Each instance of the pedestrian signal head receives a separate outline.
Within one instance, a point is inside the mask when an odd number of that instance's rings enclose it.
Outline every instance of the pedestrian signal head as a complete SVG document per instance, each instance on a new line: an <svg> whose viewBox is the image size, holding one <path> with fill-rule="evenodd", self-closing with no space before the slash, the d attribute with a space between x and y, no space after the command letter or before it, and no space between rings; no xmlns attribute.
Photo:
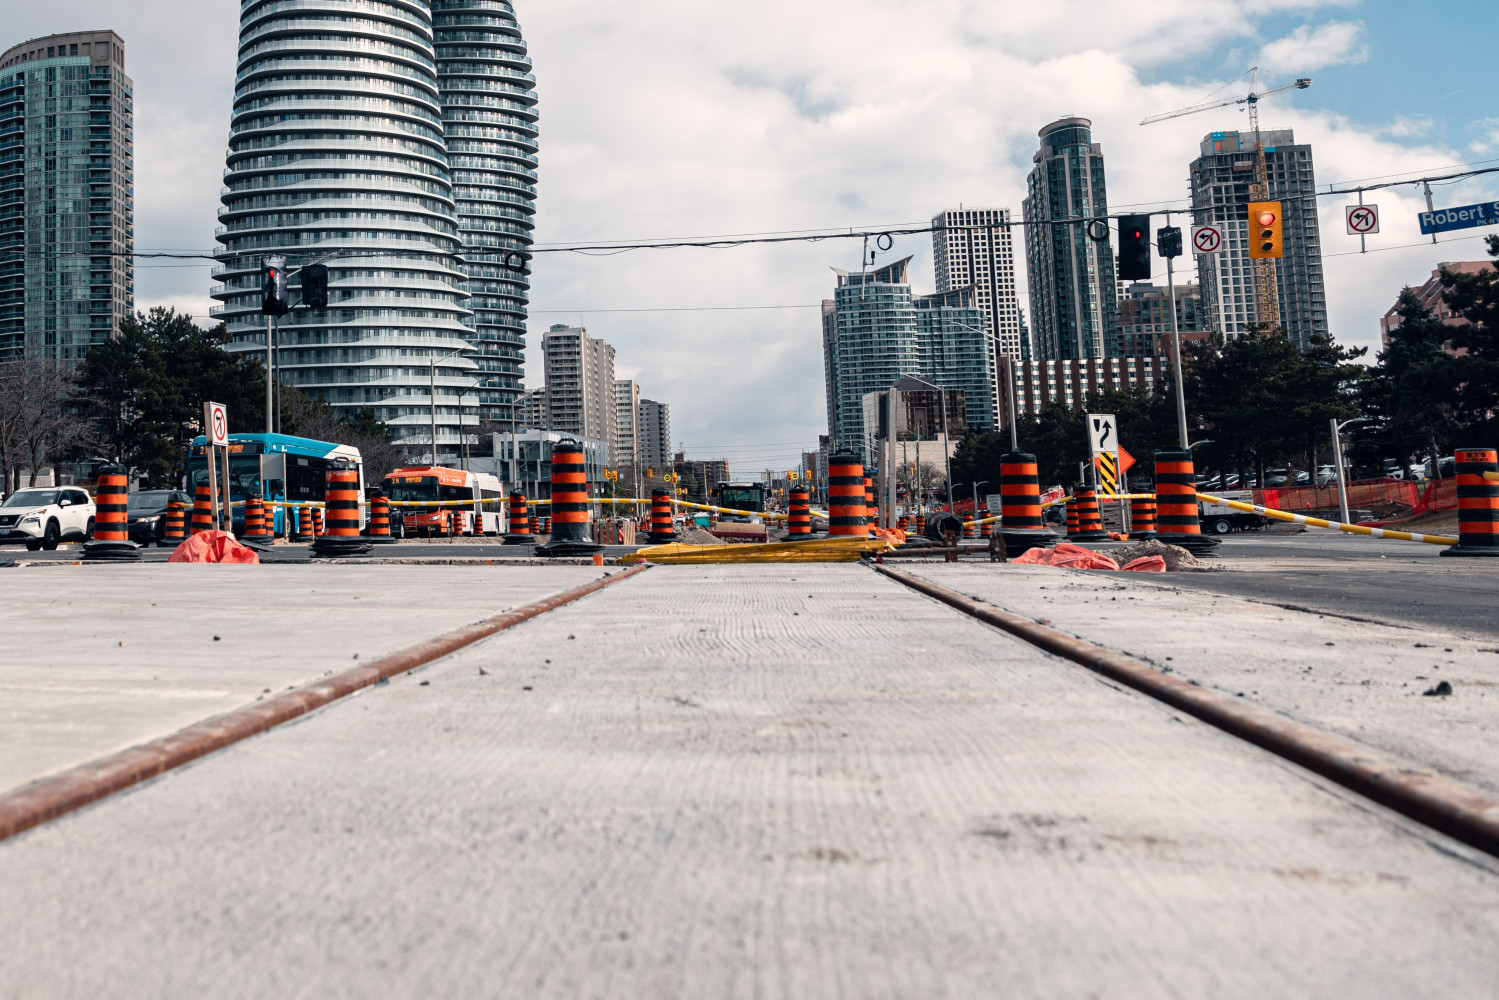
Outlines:
<svg viewBox="0 0 1499 1000"><path fill-rule="evenodd" d="M1248 207L1250 236L1249 247L1249 256L1254 259L1279 258L1283 256L1282 226L1282 204L1278 202L1251 202Z"/></svg>

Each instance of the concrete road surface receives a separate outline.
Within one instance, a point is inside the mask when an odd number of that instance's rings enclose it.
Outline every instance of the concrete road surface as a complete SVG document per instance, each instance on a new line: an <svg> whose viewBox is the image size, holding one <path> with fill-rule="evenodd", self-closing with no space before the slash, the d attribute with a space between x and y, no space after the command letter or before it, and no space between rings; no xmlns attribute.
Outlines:
<svg viewBox="0 0 1499 1000"><path fill-rule="evenodd" d="M658 567L443 661L0 845L0 996L744 998L1145 997L1484 997L1499 983L1499 865L1217 732L853 565Z"/></svg>
<svg viewBox="0 0 1499 1000"><path fill-rule="evenodd" d="M594 580L601 572L592 567L299 566L118 565L44 566L0 571L6 595L0 610L0 792L52 772L161 735L267 695L396 650L504 610Z"/></svg>

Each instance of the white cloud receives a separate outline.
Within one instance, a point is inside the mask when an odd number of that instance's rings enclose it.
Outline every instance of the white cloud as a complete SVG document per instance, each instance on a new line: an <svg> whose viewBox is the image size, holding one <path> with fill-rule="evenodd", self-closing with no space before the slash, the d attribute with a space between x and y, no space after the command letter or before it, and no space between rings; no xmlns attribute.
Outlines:
<svg viewBox="0 0 1499 1000"><path fill-rule="evenodd" d="M1309 25L1300 25L1291 34L1263 46L1259 55L1258 63L1265 72L1279 74L1306 74L1332 65L1360 63L1367 60L1369 51L1361 42L1362 24L1332 21L1314 28Z"/></svg>
<svg viewBox="0 0 1499 1000"><path fill-rule="evenodd" d="M1140 67L1206 54L1225 44L1254 45L1265 13L1318 13L1327 4L1298 0L1171 0L1135 5L1067 0L1043 5L971 0L927 0L917 8L895 0L767 0L755 5L645 0L626 6L589 0L517 0L535 63L543 115L538 240L548 242L918 223L956 204L1019 207L1039 127L1065 113L1089 116L1105 153L1112 207L1187 199L1187 166L1205 132L1243 124L1235 108L1145 127L1135 124L1149 114L1193 104L1223 80L1140 83ZM811 446L826 427L818 302L832 292L830 265L857 267L856 241L714 250L639 251L615 256L538 255L530 343L552 322L579 322L616 345L620 372L638 378L646 395L672 404L674 434L694 451L732 453L740 470L790 466L798 442ZM125 35L137 88L137 244L142 247L212 247L237 32L236 5L189 0L59 0L6 12L14 38L112 23ZM1331 328L1344 343L1377 344L1378 320L1404 283L1421 281L1439 260L1470 259L1480 253L1477 241L1430 246L1415 231L1418 194L1404 188L1378 193L1384 228L1369 247L1416 246L1357 256L1357 240L1343 235L1342 198L1324 199L1322 217ZM1316 107L1316 89L1278 96L1261 107L1266 126L1290 126L1314 146L1319 184L1437 167L1476 157L1387 131L1375 135ZM173 303L205 316L211 279L205 269L140 269L139 305ZM1287 53L1304 36L1307 61L1358 52L1358 38L1339 43L1325 24L1270 44ZM591 308L806 305L807 309L716 312L578 313ZM930 238L898 239L892 255L914 254L917 288L932 289ZM1479 200L1445 188L1440 205ZM532 350L528 380L540 382L540 360ZM1498 124L1473 141L1499 145Z"/></svg>

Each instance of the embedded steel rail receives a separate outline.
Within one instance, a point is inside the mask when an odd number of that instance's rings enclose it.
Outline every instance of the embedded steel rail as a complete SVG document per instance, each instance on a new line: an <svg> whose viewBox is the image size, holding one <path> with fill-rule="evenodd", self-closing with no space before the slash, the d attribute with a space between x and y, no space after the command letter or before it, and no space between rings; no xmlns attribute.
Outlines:
<svg viewBox="0 0 1499 1000"><path fill-rule="evenodd" d="M471 624L373 661L302 687L194 724L163 737L72 768L0 796L0 841L330 704L377 683L435 661L490 636L575 601L650 568L644 564L510 610L480 622Z"/></svg>
<svg viewBox="0 0 1499 1000"><path fill-rule="evenodd" d="M1154 669L1134 659L996 607L977 602L951 590L881 565L872 568L893 580L1038 647L1134 689L1331 780L1371 800L1489 854L1499 857L1499 801L1468 787L1362 745Z"/></svg>

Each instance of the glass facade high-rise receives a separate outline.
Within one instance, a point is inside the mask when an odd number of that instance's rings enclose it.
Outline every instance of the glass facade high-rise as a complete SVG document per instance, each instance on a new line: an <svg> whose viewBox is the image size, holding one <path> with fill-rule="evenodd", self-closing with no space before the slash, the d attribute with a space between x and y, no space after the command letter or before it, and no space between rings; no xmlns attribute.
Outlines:
<svg viewBox="0 0 1499 1000"><path fill-rule="evenodd" d="M523 390L523 358L529 288L529 254L534 226L538 141L535 82L524 40L510 0L432 0L437 70L452 181L468 279L471 336L483 389L479 392L480 418L508 424L515 419L514 406Z"/></svg>
<svg viewBox="0 0 1499 1000"><path fill-rule="evenodd" d="M301 309L294 277L291 314L280 319L275 350L279 378L347 412L368 405L410 453L430 454L433 405L438 423L436 459L450 462L460 450L460 431L486 418L508 421L519 393L535 171L535 103L529 67L511 6L502 0L242 0L239 62L222 207L216 314L228 322L233 350L265 354L267 331L260 309L259 272L263 255L286 255L289 269L320 261L329 267L329 307L321 312Z"/></svg>
<svg viewBox="0 0 1499 1000"><path fill-rule="evenodd" d="M1248 255L1248 201L1256 161L1252 134L1213 131L1201 141L1199 157L1190 166L1194 224L1219 226L1226 234L1222 251L1197 256L1206 325L1233 340L1260 320L1255 292L1255 267ZM1267 321L1282 330L1291 341L1305 350L1313 336L1328 336L1327 308L1320 246L1313 159L1310 144L1296 144L1292 130L1263 130L1269 199L1282 202L1283 257L1273 262L1280 315Z"/></svg>
<svg viewBox="0 0 1499 1000"><path fill-rule="evenodd" d="M1090 119L1069 116L1040 129L1040 147L1033 157L1034 166L1027 179L1027 196L1023 203L1033 357L1042 360L1114 357L1120 354L1115 266L1109 226L1099 222L1091 235L1089 221L1105 219L1108 213L1103 156L1100 145L1092 141Z"/></svg>
<svg viewBox="0 0 1499 1000"><path fill-rule="evenodd" d="M133 220L133 84L125 72L125 43L111 30L52 35L19 44L0 55L0 360L24 356L74 360L84 357L91 346L111 339L134 309Z"/></svg>
<svg viewBox="0 0 1499 1000"><path fill-rule="evenodd" d="M964 391L967 426L981 431L995 428L996 360L993 341L985 328L985 314L972 287L926 296L914 296L909 281L909 257L861 274L839 271L835 299L823 301L823 337L829 430L835 448L865 455L871 430L866 426L864 402L867 395L887 390L902 376L917 376L941 388Z"/></svg>

